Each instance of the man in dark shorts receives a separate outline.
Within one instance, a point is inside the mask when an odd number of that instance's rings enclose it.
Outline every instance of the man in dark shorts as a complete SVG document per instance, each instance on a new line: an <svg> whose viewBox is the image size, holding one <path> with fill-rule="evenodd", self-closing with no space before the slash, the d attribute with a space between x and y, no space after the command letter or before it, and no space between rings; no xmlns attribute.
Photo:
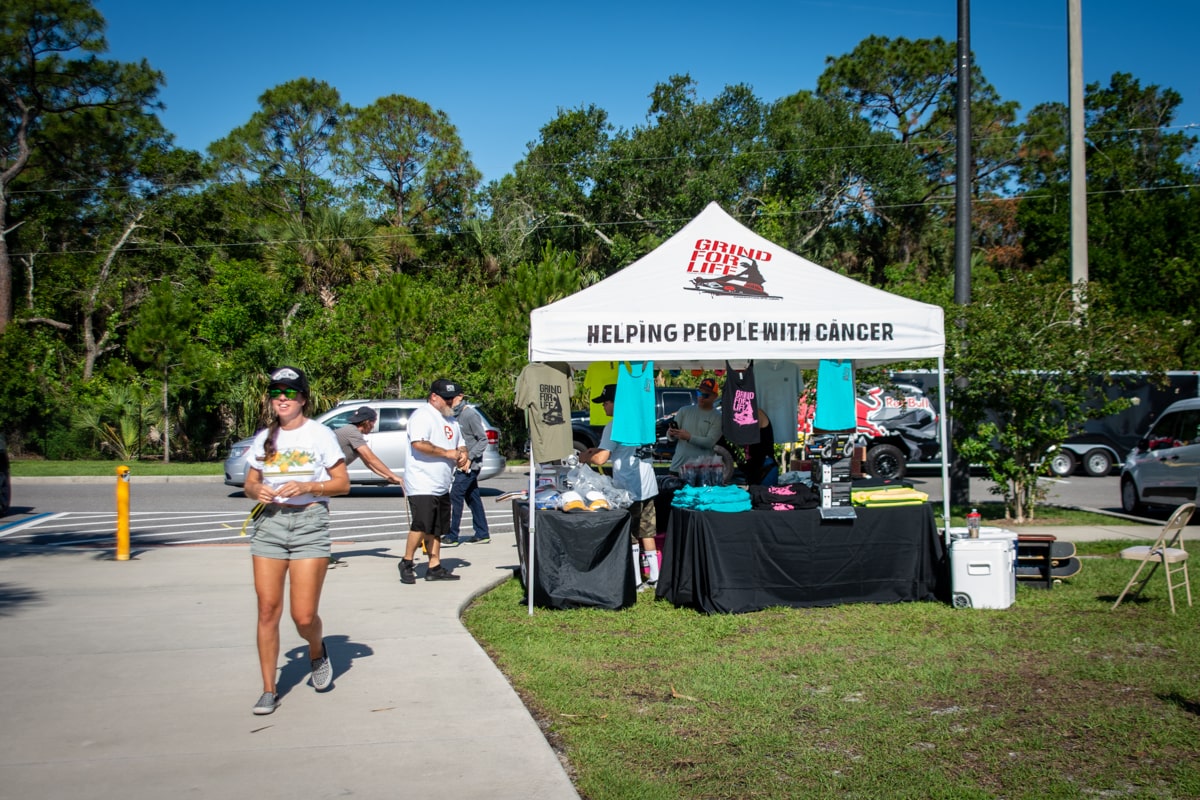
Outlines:
<svg viewBox="0 0 1200 800"><path fill-rule="evenodd" d="M405 472L406 493L409 501L410 527L403 558L399 566L401 583L412 584L416 581L414 558L422 539L429 554L429 563L425 576L426 581L460 579L440 563L440 538L449 532L451 512L450 492L454 469L467 469L470 463L467 449L463 442L460 429L451 409L464 393L458 383L439 378L432 384L427 404L417 409L410 415L407 428L409 440Z"/></svg>

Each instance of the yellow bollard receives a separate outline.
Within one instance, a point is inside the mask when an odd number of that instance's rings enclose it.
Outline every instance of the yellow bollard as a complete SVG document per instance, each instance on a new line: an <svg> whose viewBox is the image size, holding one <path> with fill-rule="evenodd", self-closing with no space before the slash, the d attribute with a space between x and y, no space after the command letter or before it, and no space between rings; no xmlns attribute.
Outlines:
<svg viewBox="0 0 1200 800"><path fill-rule="evenodd" d="M129 501L130 495L129 478L130 468L123 465L116 468L116 472L118 479L116 490L117 526L116 560L121 561L129 560L130 553Z"/></svg>

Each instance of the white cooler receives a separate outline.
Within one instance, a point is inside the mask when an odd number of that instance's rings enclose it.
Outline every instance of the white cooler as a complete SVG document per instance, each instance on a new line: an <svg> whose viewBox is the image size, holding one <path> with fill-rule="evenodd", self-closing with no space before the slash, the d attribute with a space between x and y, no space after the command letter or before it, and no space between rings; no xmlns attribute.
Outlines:
<svg viewBox="0 0 1200 800"><path fill-rule="evenodd" d="M957 608L1005 609L1012 605L1015 600L1016 577L1015 572L1015 538L952 539L950 550L953 604Z"/></svg>

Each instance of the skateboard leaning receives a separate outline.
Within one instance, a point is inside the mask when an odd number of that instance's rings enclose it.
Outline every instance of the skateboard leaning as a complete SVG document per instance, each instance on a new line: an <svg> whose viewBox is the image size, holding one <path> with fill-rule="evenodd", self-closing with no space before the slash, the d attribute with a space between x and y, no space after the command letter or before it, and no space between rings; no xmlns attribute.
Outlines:
<svg viewBox="0 0 1200 800"><path fill-rule="evenodd" d="M1060 542L1050 536L1018 537L1017 551L1016 578L1034 582L1044 588L1051 588L1054 582L1077 575L1082 569L1081 561L1077 558L1075 545L1071 542Z"/></svg>
<svg viewBox="0 0 1200 800"><path fill-rule="evenodd" d="M1081 571L1081 561L1076 557L1071 557L1051 563L1050 574L1050 579L1059 579L1073 577ZM1046 576L1043 564L1017 561L1016 573L1018 578L1044 580Z"/></svg>
<svg viewBox="0 0 1200 800"><path fill-rule="evenodd" d="M1062 541L1042 542L1023 542L1018 539L1017 554L1018 562L1030 565L1039 564L1048 557L1053 566L1076 556L1075 543Z"/></svg>

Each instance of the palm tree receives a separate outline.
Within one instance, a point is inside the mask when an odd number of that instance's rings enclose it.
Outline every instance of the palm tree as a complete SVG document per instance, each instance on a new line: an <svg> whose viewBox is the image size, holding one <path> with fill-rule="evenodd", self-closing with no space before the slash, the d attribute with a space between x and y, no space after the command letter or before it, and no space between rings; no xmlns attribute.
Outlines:
<svg viewBox="0 0 1200 800"><path fill-rule="evenodd" d="M272 241L267 256L267 267L279 275L295 277L298 281L297 289L307 294L317 294L328 309L336 303L336 289L357 281L377 278L386 267L384 240L378 233L375 224L359 211L320 207L303 220L286 220L277 227L264 231L264 237Z"/></svg>

